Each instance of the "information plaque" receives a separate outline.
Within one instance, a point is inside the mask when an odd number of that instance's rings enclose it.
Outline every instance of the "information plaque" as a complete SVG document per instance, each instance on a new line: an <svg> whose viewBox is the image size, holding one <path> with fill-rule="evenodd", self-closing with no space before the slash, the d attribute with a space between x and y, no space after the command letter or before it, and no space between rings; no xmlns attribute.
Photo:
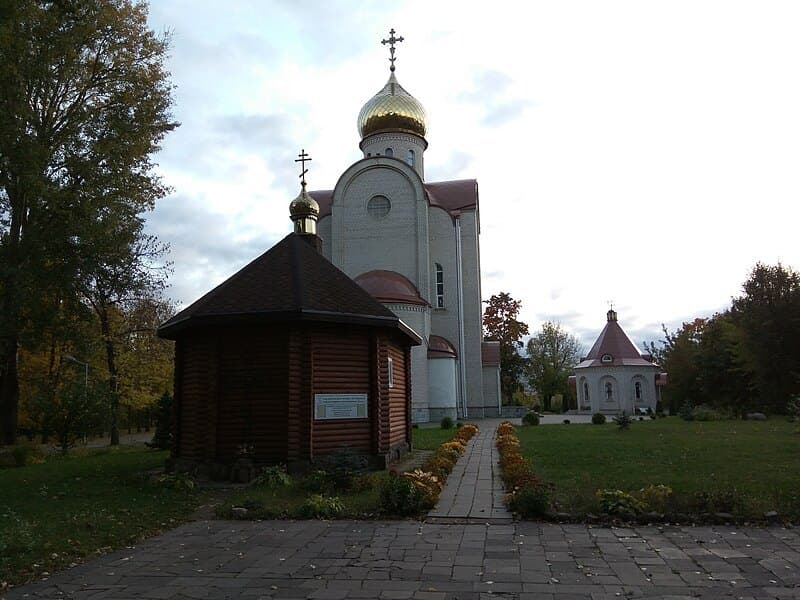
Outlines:
<svg viewBox="0 0 800 600"><path fill-rule="evenodd" d="M368 395L364 393L362 394L315 394L315 420L321 420L350 419L367 418Z"/></svg>

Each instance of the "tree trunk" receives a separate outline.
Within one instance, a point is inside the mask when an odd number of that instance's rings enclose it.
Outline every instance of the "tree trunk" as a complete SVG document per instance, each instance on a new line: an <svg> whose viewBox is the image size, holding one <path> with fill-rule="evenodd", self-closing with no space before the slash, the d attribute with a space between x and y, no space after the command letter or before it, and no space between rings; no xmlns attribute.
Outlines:
<svg viewBox="0 0 800 600"><path fill-rule="evenodd" d="M17 349L18 341L15 333L0 340L0 379L0 445L12 445L16 442L18 414L19 392L17 364Z"/></svg>
<svg viewBox="0 0 800 600"><path fill-rule="evenodd" d="M109 377L108 381L110 397L110 445L114 446L120 444L119 433L119 406L118 383L118 374L115 357L115 347L113 338L111 332L108 311L104 307L98 312L99 314L102 334L105 346L108 372Z"/></svg>

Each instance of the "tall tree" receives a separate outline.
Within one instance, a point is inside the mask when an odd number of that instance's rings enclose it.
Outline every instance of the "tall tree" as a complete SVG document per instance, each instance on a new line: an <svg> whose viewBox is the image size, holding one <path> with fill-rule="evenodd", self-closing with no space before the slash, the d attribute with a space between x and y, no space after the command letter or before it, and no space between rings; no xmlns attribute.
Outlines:
<svg viewBox="0 0 800 600"><path fill-rule="evenodd" d="M743 285L743 295L733 300L729 317L740 332L740 341L736 349L738 360L751 382L750 390L764 410L783 413L793 396L800 394L800 273L780 264L773 266L757 263Z"/></svg>
<svg viewBox="0 0 800 600"><path fill-rule="evenodd" d="M170 119L171 87L163 63L169 41L146 28L147 4L133 0L82 0L78 2L46 0L5 0L0 6L0 443L11 443L15 439L19 392L16 357L21 337L28 323L27 309L37 305L40 290L52 288L65 296L71 293L77 267L93 251L93 225L110 214L122 220L134 218L167 192L154 172L151 157L166 133L178 125Z"/></svg>
<svg viewBox="0 0 800 600"><path fill-rule="evenodd" d="M702 318L698 318L689 323L684 323L680 329L672 333L663 325L664 339L661 343L661 348L652 343L648 349L659 363L669 374L669 385L664 388L662 397L671 414L676 414L680 407L687 402L694 404L702 403L699 397L701 393L700 342L707 320Z"/></svg>
<svg viewBox="0 0 800 600"><path fill-rule="evenodd" d="M518 320L519 313L522 301L514 300L506 291L492 296L488 301L483 317L484 334L487 339L500 342L501 373L501 391L504 401L510 402L515 391L520 388L520 379L524 371L525 359L518 353L523 344L522 337L528 334L529 329L527 324Z"/></svg>
<svg viewBox="0 0 800 600"><path fill-rule="evenodd" d="M568 380L574 366L578 364L583 348L580 342L577 338L561 328L560 324L545 321L540 331L529 340L527 344L528 362L526 372L529 381L542 400L545 408L549 409L552 397L557 394L568 396L570 392L568 384Z"/></svg>

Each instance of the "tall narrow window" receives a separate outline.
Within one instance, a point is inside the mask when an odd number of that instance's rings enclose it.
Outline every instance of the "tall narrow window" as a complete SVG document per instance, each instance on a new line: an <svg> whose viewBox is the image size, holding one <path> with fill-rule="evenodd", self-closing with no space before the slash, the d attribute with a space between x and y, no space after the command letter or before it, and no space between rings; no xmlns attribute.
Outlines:
<svg viewBox="0 0 800 600"><path fill-rule="evenodd" d="M584 397L584 401L588 404L590 400L588 383L584 381L583 387Z"/></svg>
<svg viewBox="0 0 800 600"><path fill-rule="evenodd" d="M635 384L635 397L637 401L641 400L642 398L642 390L641 383L637 381Z"/></svg>
<svg viewBox="0 0 800 600"><path fill-rule="evenodd" d="M385 156L389 157L393 157L393 149L391 148L386 148L385 152Z"/></svg>
<svg viewBox="0 0 800 600"><path fill-rule="evenodd" d="M388 381L388 387L393 388L393 360L390 356L387 360L387 367L388 375L387 373Z"/></svg>
<svg viewBox="0 0 800 600"><path fill-rule="evenodd" d="M409 148L407 155L407 162L410 166L414 167L415 161L415 155L414 150L410 149Z"/></svg>
<svg viewBox="0 0 800 600"><path fill-rule="evenodd" d="M610 402L611 401L613 400L613 391L612 384L608 381L605 385L606 400Z"/></svg>
<svg viewBox="0 0 800 600"><path fill-rule="evenodd" d="M438 263L435 264L436 278L436 308L444 308L444 285L443 270L442 266Z"/></svg>

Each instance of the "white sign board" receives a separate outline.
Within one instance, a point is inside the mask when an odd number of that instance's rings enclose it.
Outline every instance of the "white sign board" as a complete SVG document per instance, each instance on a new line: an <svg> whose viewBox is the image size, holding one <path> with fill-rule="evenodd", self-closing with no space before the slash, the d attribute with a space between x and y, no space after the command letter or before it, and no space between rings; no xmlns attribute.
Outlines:
<svg viewBox="0 0 800 600"><path fill-rule="evenodd" d="M315 394L315 419L320 420L351 419L367 418L368 395L364 393L362 394Z"/></svg>

